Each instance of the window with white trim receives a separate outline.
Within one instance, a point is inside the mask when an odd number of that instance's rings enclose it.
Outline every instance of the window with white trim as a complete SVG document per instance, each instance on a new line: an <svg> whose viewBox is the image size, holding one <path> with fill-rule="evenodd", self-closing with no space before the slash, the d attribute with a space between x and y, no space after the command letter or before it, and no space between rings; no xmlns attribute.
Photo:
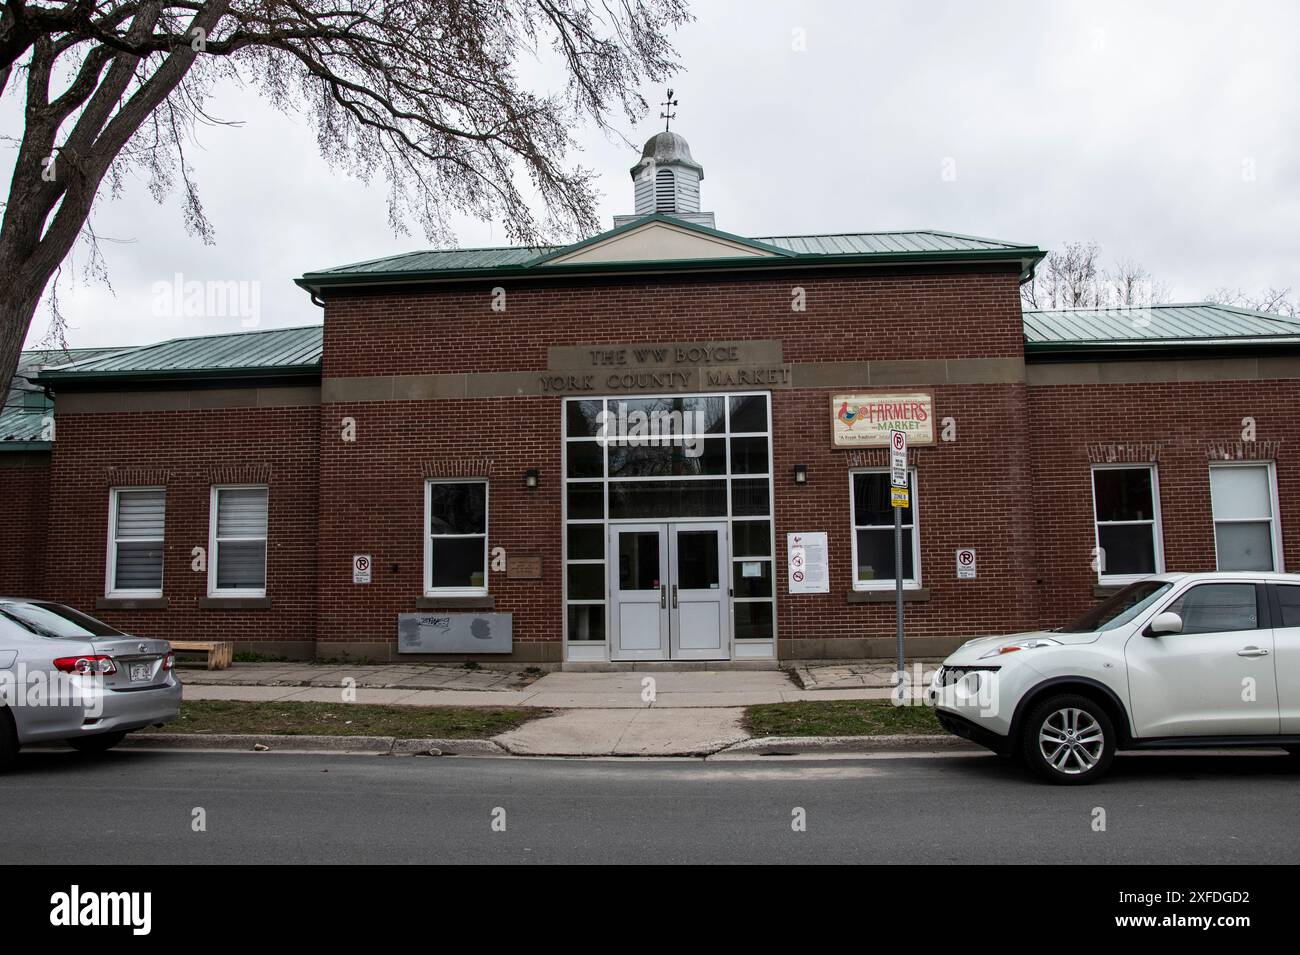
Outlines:
<svg viewBox="0 0 1300 955"><path fill-rule="evenodd" d="M852 525L851 551L855 590L890 589L895 588L895 542L894 509L891 505L890 471L850 471L850 505ZM909 507L902 509L902 529L904 588L919 588L921 579L915 469L909 469Z"/></svg>
<svg viewBox="0 0 1300 955"><path fill-rule="evenodd" d="M1159 515L1158 476L1154 465L1097 465L1092 468L1092 482L1096 547L1094 564L1100 584L1125 584L1164 571L1162 537Z"/></svg>
<svg viewBox="0 0 1300 955"><path fill-rule="evenodd" d="M1217 569L1221 571L1282 571L1282 566L1275 473L1273 462L1216 463L1210 466L1211 501L1214 526Z"/></svg>
<svg viewBox="0 0 1300 955"><path fill-rule="evenodd" d="M269 488L259 485L235 486L215 486L211 489L209 567L209 594L213 596L239 596L258 597L266 595L266 572Z"/></svg>
<svg viewBox="0 0 1300 955"><path fill-rule="evenodd" d="M488 483L484 480L431 480L426 483L425 595L452 596L482 596L488 593L487 527L488 523Z"/></svg>
<svg viewBox="0 0 1300 955"><path fill-rule="evenodd" d="M166 492L164 488L125 488L111 490L106 591L107 596L162 597L164 535Z"/></svg>

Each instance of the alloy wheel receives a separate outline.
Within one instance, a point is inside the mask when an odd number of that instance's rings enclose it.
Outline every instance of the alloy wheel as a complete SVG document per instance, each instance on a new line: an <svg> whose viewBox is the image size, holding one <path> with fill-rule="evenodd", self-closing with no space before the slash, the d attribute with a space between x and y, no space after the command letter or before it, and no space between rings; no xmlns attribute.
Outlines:
<svg viewBox="0 0 1300 955"><path fill-rule="evenodd" d="M1104 731L1096 719L1085 710L1073 706L1052 711L1041 723L1038 738L1040 752L1045 762L1059 772L1069 775L1078 775L1092 770L1101 759L1105 745Z"/></svg>

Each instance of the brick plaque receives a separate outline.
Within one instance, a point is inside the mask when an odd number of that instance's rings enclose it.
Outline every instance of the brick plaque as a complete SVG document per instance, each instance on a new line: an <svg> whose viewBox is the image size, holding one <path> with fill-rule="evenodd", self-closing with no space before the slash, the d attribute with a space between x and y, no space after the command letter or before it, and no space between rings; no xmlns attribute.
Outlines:
<svg viewBox="0 0 1300 955"><path fill-rule="evenodd" d="M542 577L542 558L538 556L514 556L507 558L506 573L508 579L537 579Z"/></svg>

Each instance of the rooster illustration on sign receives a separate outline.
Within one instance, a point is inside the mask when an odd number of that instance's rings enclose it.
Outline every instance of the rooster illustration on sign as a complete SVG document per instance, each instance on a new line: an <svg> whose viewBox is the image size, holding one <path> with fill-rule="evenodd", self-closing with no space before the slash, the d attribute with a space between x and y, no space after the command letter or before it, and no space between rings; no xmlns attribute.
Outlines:
<svg viewBox="0 0 1300 955"><path fill-rule="evenodd" d="M859 406L850 408L849 403L844 400L837 414L838 419L844 423L846 427L852 428L860 416L863 408Z"/></svg>

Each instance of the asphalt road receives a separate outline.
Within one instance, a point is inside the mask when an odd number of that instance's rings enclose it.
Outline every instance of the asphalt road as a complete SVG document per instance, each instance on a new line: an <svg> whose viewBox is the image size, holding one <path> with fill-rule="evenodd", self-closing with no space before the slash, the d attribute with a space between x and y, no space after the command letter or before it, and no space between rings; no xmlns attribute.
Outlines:
<svg viewBox="0 0 1300 955"><path fill-rule="evenodd" d="M1088 788L1039 785L1010 764L985 755L731 761L553 760L122 751L95 758L59 751L23 753L14 769L0 779L0 863L283 863L586 862L635 863L753 862L1300 863L1300 772L1282 755L1121 756L1110 778ZM33 833L85 833L89 838L35 839ZM806 812L806 832L791 830L795 807ZM191 831L196 807L206 814L206 832ZM1105 810L1106 831L1093 831L1096 808ZM496 809L504 810L505 832L492 830Z"/></svg>

